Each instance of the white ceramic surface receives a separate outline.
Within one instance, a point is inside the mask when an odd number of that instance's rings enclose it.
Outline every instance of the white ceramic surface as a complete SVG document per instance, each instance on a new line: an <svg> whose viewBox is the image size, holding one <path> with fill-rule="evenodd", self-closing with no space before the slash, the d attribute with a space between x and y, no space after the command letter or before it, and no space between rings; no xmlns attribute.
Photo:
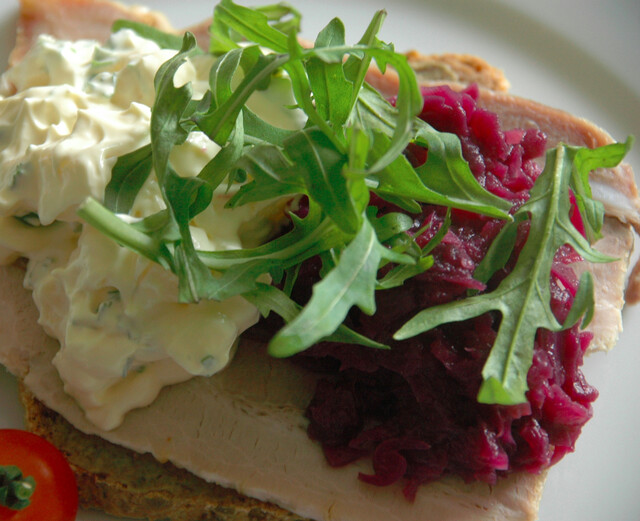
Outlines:
<svg viewBox="0 0 640 521"><path fill-rule="evenodd" d="M381 38L395 42L397 50L419 49L424 52L461 52L477 54L505 71L512 84L513 93L562 108L596 122L621 141L630 133L640 137L640 2L635 0L447 0L330 0L292 0L304 14L304 35L312 39L330 17L338 16L346 22L349 40L356 41L375 9L386 8L389 14ZM609 354L596 354L588 359L585 368L588 380L598 388L601 394L595 405L594 419L585 427L576 451L551 470L541 506L540 521L634 521L640 519L640 452L636 435L640 432L640 387L636 377L640 364L640 306L624 311L625 329L617 347ZM212 11L214 0L194 0L179 2L172 0L139 0L150 7L166 12L177 27L182 27L206 18ZM21 427L22 421L15 380L0 367L0 427ZM1 0L0 5L0 68L6 67L6 58L13 41L19 0ZM79 521L104 521L116 519L98 513L80 512ZM628 158L640 174L640 141ZM257 1L252 4L273 2Z"/></svg>

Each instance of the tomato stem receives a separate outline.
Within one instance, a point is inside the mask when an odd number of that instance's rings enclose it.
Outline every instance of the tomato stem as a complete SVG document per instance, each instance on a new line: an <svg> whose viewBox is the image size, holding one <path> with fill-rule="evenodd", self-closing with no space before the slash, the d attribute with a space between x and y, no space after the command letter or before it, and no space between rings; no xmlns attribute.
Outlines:
<svg viewBox="0 0 640 521"><path fill-rule="evenodd" d="M35 481L32 476L24 477L19 467L11 465L0 466L0 505L7 507L13 510L20 510L26 507L30 504L30 498L35 489Z"/></svg>

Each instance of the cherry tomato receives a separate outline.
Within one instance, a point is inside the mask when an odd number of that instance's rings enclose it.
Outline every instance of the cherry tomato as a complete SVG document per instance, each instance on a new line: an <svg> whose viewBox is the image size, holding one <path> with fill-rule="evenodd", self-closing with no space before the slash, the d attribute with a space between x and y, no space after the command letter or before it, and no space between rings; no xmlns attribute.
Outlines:
<svg viewBox="0 0 640 521"><path fill-rule="evenodd" d="M36 485L28 506L21 510L13 510L0 505L0 521L75 521L78 505L78 495L75 477L67 461L60 451L48 441L32 433L15 429L0 429L0 465L14 465L20 468L24 476L33 476Z"/></svg>

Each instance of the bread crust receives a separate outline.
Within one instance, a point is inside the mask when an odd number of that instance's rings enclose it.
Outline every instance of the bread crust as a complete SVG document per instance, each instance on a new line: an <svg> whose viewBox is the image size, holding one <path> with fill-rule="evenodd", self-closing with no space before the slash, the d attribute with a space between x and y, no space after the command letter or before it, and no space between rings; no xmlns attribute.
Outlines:
<svg viewBox="0 0 640 521"><path fill-rule="evenodd" d="M456 53L426 54L413 50L406 53L407 61L415 72L418 83L422 85L444 84L463 86L474 84L485 90L497 93L506 93L511 85L502 71L481 58L473 55ZM367 78L368 83L387 96L395 95L399 79L396 72L389 67L383 75L373 66Z"/></svg>

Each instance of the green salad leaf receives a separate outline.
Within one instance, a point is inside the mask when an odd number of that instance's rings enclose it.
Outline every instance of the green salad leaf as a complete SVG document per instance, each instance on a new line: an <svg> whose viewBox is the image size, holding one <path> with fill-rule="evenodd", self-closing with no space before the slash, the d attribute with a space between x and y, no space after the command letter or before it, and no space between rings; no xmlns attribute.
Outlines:
<svg viewBox="0 0 640 521"><path fill-rule="evenodd" d="M110 181L105 190L104 201L104 205L110 210L117 213L129 213L133 206L137 195L140 190L152 171L152 149L150 144L118 158L112 170L112 176Z"/></svg>
<svg viewBox="0 0 640 521"><path fill-rule="evenodd" d="M366 313L372 315L375 311L375 288L380 260L392 251L379 244L373 228L367 219L363 219L363 225L355 237L342 252L336 265L322 280L314 285L313 294L309 302L300 313L273 337L269 344L269 353L275 356L290 356L307 348L333 333L343 321L353 305L357 305Z"/></svg>
<svg viewBox="0 0 640 521"><path fill-rule="evenodd" d="M400 328L395 335L395 339L406 339L445 323L462 321L492 311L500 312L501 318L496 340L483 370L483 380L478 398L483 403L517 404L526 401L527 373L532 361L535 334L539 328L557 331L573 326L585 313L590 316L593 309L593 284L589 272L581 279L578 293L565 324L558 323L550 307L550 291L551 267L554 255L561 246L569 244L586 260L592 262L610 262L611 258L596 251L570 222L570 207L569 188L575 179L574 157L579 154L586 160L601 159L603 164L614 165L619 161L614 149L607 147L591 150L560 145L547 153L545 169L532 188L529 200L517 211L515 221L527 220L531 223L527 240L513 269L494 291L422 310ZM513 227L505 226L494 244L502 248L513 241Z"/></svg>
<svg viewBox="0 0 640 521"><path fill-rule="evenodd" d="M582 217L586 236L589 241L593 242L601 237L601 229L604 213L604 207L602 203L593 199L588 179L590 172L598 168L609 168L620 163L630 150L634 140L631 136L625 143L613 143L601 148L599 152L595 152L589 149L577 149L572 152L573 165L572 186L578 208Z"/></svg>
<svg viewBox="0 0 640 521"><path fill-rule="evenodd" d="M142 37L155 42L160 48L169 49L180 50L182 46L183 40L181 36L163 31L143 23L131 20L119 19L112 24L112 32L116 32L123 29L130 29L136 32ZM202 52L200 49L198 52Z"/></svg>
<svg viewBox="0 0 640 521"><path fill-rule="evenodd" d="M151 112L150 144L117 159L103 203L90 199L79 208L80 216L116 241L172 271L178 277L180 301L188 302L242 295L265 315L274 312L286 322L270 341L269 352L275 356L291 356L324 339L383 349L389 347L361 335L344 324L354 306L368 314L375 313L376 292L399 286L432 267L432 252L450 228L451 209L460 209L505 220L505 225L475 275L484 282L505 265L514 246L517 227L529 220L531 231L513 272L494 291L418 312L395 336L404 339L442 324L496 311L502 314L497 340L485 367L480 401L514 403L523 400L535 332L540 326L555 330L589 318L593 305L592 281L585 275L566 324L559 324L549 309L550 263L558 247L568 243L589 261L606 262L572 226L568 216L570 188L574 195L590 241L598 237L602 219L602 207L591 198L587 171L619 161L631 143L591 151L563 146L548 155L547 166L534 187L530 200L512 217L510 203L486 191L473 177L457 136L437 131L418 118L423 102L415 76L405 57L378 37L386 12L376 12L356 45L346 44L344 24L336 17L321 30L312 45L303 45L299 37L300 14L284 3L252 9L222 0L215 8L210 30L212 63L207 94L195 99L190 83L176 87L174 76L183 63L202 51L189 32L181 39L129 22L118 22L114 28L128 27L177 53L159 68L155 79L156 99ZM215 192L228 191L228 209L254 203L286 200L291 208L303 203L309 210L303 217L288 213L289 230L257 246L228 251L197 250L191 234L191 221L208 208ZM284 109L304 113L298 128L279 128L246 106L255 94L268 90L276 79L289 82L294 102ZM180 177L171 162L171 151L193 132L202 132L221 149L195 177ZM421 249L414 240L423 230L415 230L413 216L425 203L447 207L446 219L430 242ZM166 208L141 220L121 215L131 212L141 188L152 174L156 177ZM320 281L315 284L309 302L297 303L291 297L302 261L318 256L322 264ZM382 71L392 66L399 78L398 94L392 103L364 81L373 63ZM415 168L403 154L410 142L429 149L426 164ZM373 194L405 210L380 216L369 201ZM265 283L270 278L280 286Z"/></svg>

